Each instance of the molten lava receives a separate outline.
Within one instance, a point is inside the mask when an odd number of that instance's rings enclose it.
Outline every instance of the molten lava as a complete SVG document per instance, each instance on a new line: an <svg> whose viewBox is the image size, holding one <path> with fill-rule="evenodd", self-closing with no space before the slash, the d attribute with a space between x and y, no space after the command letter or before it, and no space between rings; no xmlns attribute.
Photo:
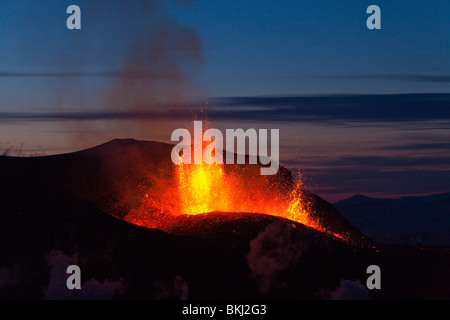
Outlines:
<svg viewBox="0 0 450 320"><path fill-rule="evenodd" d="M314 214L312 206L304 195L302 179L300 174L296 184L281 188L275 177L259 175L259 165L240 165L208 164L203 160L203 164L189 164L181 163L175 167L171 183L159 178L159 183L153 184L150 191L145 196L140 207L131 210L124 219L135 224L151 228L156 228L166 231L170 231L174 225L180 221L175 218L181 215L197 215L212 212L224 212L232 214L237 212L273 215L291 220L342 239L346 238L339 234L329 231Z"/></svg>
<svg viewBox="0 0 450 320"><path fill-rule="evenodd" d="M178 176L178 187L181 203L182 213L192 215L215 211L222 211L227 212L232 207L231 200L231 196L229 192L225 175L222 165L214 164L199 164L187 165L183 163L179 165L177 172Z"/></svg>
<svg viewBox="0 0 450 320"><path fill-rule="evenodd" d="M288 197L276 193L270 192L270 186L267 182L261 191L261 186L252 192L250 188L236 175L232 173L226 174L222 164L206 164L204 161L201 165L197 164L189 165L181 163L177 169L179 193L182 205L182 210L183 214L193 215L216 211L227 212L240 212L263 213L271 215L278 216L302 223L307 226L323 231L323 229L318 222L314 220L310 214L311 209L306 201L303 197L301 175L291 191Z"/></svg>

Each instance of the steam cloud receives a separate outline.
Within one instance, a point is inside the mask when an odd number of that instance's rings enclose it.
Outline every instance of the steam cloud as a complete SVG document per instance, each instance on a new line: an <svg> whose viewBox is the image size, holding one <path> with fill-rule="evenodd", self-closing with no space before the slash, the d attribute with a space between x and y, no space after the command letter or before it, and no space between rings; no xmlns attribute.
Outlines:
<svg viewBox="0 0 450 320"><path fill-rule="evenodd" d="M95 279L91 279L83 283L82 281L81 290L69 290L66 285L66 281L69 275L66 273L68 265L77 264L77 259L76 255L72 256L68 256L57 250L52 250L47 257L48 264L51 268L51 272L48 286L45 290L44 295L44 299L53 300L108 300L114 298L115 295L124 291L125 287L122 280L113 281L107 280L100 282Z"/></svg>
<svg viewBox="0 0 450 320"><path fill-rule="evenodd" d="M253 276L259 285L260 290L263 294L267 294L274 286L278 275L296 265L299 259L307 249L306 243L293 240L290 235L291 224L280 222L276 222L267 226L266 229L250 242L250 250L247 256L247 261Z"/></svg>
<svg viewBox="0 0 450 320"><path fill-rule="evenodd" d="M335 290L331 292L330 299L333 300L368 300L369 298L368 291L366 287L358 280L354 281L350 280L341 279L340 284Z"/></svg>

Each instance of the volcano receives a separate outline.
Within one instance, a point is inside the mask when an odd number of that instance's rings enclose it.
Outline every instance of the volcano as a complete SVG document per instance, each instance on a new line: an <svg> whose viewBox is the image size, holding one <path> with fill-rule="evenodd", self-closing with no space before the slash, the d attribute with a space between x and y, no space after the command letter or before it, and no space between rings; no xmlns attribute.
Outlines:
<svg viewBox="0 0 450 320"><path fill-rule="evenodd" d="M260 165L232 165L210 171L201 167L182 168L173 164L170 157L172 144L125 139L115 140L87 150L66 154L32 158L0 157L0 297L4 299L294 299L325 299L450 298L450 277L447 272L450 266L449 251L443 247L429 247L382 245L371 240L339 214L333 206L318 196L301 188L284 166L273 176L260 176ZM76 263L82 271L82 290L71 291L66 288L66 267ZM368 290L365 285L367 267L374 264L382 268L382 290Z"/></svg>

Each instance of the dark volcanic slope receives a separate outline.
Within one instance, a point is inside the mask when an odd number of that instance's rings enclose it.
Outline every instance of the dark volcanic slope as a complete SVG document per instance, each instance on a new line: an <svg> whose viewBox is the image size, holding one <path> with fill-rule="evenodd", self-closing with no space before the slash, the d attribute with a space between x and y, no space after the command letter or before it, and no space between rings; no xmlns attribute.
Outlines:
<svg viewBox="0 0 450 320"><path fill-rule="evenodd" d="M321 299L350 297L357 298L449 298L450 281L448 272L450 265L449 252L442 249L422 250L412 247L364 247L354 246L329 235L290 221L272 216L241 213L212 213L191 217L181 216L185 221L170 234L157 230L140 227L117 218L139 203L139 196L133 197L133 190L141 184L150 185L154 179L165 177L174 167L160 155L170 152L171 146L161 143L118 140L95 148L70 154L38 158L18 158L0 157L0 298L61 298L176 299L180 298L203 299L226 298L298 298ZM367 267L371 264L378 264L382 270L382 290L369 292L364 286ZM67 277L65 270L69 264L78 264L82 271L82 290L78 292L69 291L65 285ZM318 214L326 215L330 211L329 223L335 221L339 228L350 226L326 203L322 203Z"/></svg>
<svg viewBox="0 0 450 320"><path fill-rule="evenodd" d="M170 155L172 149L172 145L156 142L138 141L130 139L112 141L96 147L82 151L68 154L44 157L28 158L0 157L0 174L3 178L0 188L9 194L8 198L15 208L21 202L20 197L37 193L32 202L48 202L45 196L53 197L61 192L81 198L94 204L103 211L116 217L123 218L131 209L139 207L144 196L149 190L174 189L177 183L175 172L176 167L172 163ZM368 240L361 232L340 215L338 211L330 204L316 195L305 191L305 195L311 204L315 216L332 232L343 234L354 243L367 244ZM258 165L235 165L226 165L226 170L240 173L243 180L248 180L247 188L257 188L258 181L265 179L270 179L271 189L280 189L280 192L288 193L293 185L292 174L282 166L276 176L260 176Z"/></svg>

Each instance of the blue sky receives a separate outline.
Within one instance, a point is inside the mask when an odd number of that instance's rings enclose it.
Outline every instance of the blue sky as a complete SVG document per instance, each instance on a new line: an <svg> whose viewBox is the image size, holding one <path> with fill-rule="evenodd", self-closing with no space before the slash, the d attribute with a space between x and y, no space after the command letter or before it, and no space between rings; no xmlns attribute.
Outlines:
<svg viewBox="0 0 450 320"><path fill-rule="evenodd" d="M437 0L377 1L381 9L382 30L368 30L365 25L368 15L365 11L372 1L237 1L190 1L185 6L171 1L146 1L158 5L157 11L149 4L136 19L140 7L122 10L124 0L98 1L97 5L84 1L21 1L1 1L0 27L3 31L0 49L0 70L14 72L84 71L89 70L116 71L130 49L134 48L144 41L140 38L157 25L161 14L177 21L180 26L195 30L202 42L203 63L191 66L190 73L212 96L237 96L269 94L442 92L450 92L448 82L436 83L421 81L333 78L356 75L416 75L449 76L450 64L450 29L448 19L450 2ZM82 30L70 31L65 28L66 8L71 3L78 3L82 10ZM32 88L40 92L53 89L48 83L34 79ZM19 90L17 85L3 82L10 90Z"/></svg>
<svg viewBox="0 0 450 320"><path fill-rule="evenodd" d="M344 80L326 79L330 76L392 74L448 75L450 68L450 29L448 19L450 5L449 1L376 1L381 8L382 30L367 30L366 25L366 8L374 2L366 1L241 1L230 0L225 3L214 1L197 1L190 7L171 6L171 10L180 22L197 30L204 42L205 68L202 75L215 95L230 95L326 93L344 92L349 93L390 93L397 92L449 91L448 83L435 84L398 81Z"/></svg>

